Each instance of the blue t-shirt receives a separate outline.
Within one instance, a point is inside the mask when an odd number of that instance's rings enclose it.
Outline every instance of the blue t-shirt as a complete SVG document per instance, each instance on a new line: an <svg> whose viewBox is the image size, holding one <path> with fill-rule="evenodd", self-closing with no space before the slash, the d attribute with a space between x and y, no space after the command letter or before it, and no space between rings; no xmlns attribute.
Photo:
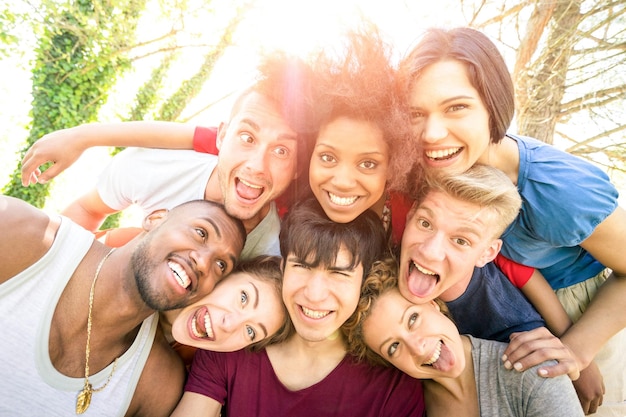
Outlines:
<svg viewBox="0 0 626 417"><path fill-rule="evenodd" d="M514 332L521 332L545 326L544 320L520 290L516 287L510 281L492 261L481 268L476 267L468 286L464 293L455 300L445 302L461 334L468 334L482 339L493 340L508 343L510 334Z"/></svg>
<svg viewBox="0 0 626 417"><path fill-rule="evenodd" d="M507 257L519 263L534 267L540 271L554 289L563 288L586 280L598 274L604 267L579 244L592 234L595 228L618 207L618 191L604 172L587 161L532 138L508 135L517 142L520 155L520 163L517 186L522 198L520 214L504 233L502 253Z"/></svg>

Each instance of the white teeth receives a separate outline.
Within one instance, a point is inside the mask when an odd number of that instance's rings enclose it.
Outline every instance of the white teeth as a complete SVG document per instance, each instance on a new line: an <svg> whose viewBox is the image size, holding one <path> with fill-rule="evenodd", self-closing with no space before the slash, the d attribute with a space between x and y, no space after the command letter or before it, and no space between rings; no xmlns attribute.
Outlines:
<svg viewBox="0 0 626 417"><path fill-rule="evenodd" d="M424 268L417 264L418 263L413 262L413 266L420 272L427 275L437 275L435 272L428 270Z"/></svg>
<svg viewBox="0 0 626 417"><path fill-rule="evenodd" d="M343 206L347 206L353 204L358 198L358 196L348 197L340 197L336 195L329 192L328 194L332 203Z"/></svg>
<svg viewBox="0 0 626 417"><path fill-rule="evenodd" d="M214 332L213 332L211 320L209 315L208 312L207 312L204 317L204 322L205 328L207 335L208 338L213 339L214 337Z"/></svg>
<svg viewBox="0 0 626 417"><path fill-rule="evenodd" d="M428 361L423 364L426 365L431 365L436 362L439 358L441 353L442 346L442 342L440 340L437 344L435 351L431 357Z"/></svg>
<svg viewBox="0 0 626 417"><path fill-rule="evenodd" d="M306 316L315 319L319 319L325 317L329 314L330 314L330 311L322 311L312 310L302 306L303 311Z"/></svg>
<svg viewBox="0 0 626 417"><path fill-rule="evenodd" d="M256 189L260 189L263 188L262 186L253 184L246 181L241 178L239 178L240 182L241 182L248 187Z"/></svg>
<svg viewBox="0 0 626 417"><path fill-rule="evenodd" d="M174 274L181 287L186 288L190 285L191 281L182 266L172 261L168 261L168 265Z"/></svg>
<svg viewBox="0 0 626 417"><path fill-rule="evenodd" d="M199 338L203 337L203 334L201 334L197 327L197 319L194 315L192 322L192 327L191 325L192 332L194 336Z"/></svg>
<svg viewBox="0 0 626 417"><path fill-rule="evenodd" d="M451 148L447 149L437 150L426 151L426 155L428 158L435 159L445 158L450 156L456 153L462 148L458 147L455 147L457 148Z"/></svg>
<svg viewBox="0 0 626 417"><path fill-rule="evenodd" d="M198 329L197 324L198 317L196 316L193 317L191 329L194 336L198 338L206 338L213 339L214 335L210 318L208 312L203 316L204 322L204 327L206 331L205 334Z"/></svg>

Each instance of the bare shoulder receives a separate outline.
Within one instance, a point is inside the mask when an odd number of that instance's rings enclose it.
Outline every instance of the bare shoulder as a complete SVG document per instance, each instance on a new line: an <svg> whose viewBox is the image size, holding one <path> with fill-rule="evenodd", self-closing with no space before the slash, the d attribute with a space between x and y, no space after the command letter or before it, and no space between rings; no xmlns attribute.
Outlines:
<svg viewBox="0 0 626 417"><path fill-rule="evenodd" d="M178 403L182 395L186 376L185 368L182 360L174 350L169 345L159 327L148 358L126 416L148 416L152 417L169 416Z"/></svg>
<svg viewBox="0 0 626 417"><path fill-rule="evenodd" d="M58 218L52 218L42 211L23 201L12 197L0 196L0 233L2 237L0 241L0 283L4 282L37 261L51 246L59 226Z"/></svg>

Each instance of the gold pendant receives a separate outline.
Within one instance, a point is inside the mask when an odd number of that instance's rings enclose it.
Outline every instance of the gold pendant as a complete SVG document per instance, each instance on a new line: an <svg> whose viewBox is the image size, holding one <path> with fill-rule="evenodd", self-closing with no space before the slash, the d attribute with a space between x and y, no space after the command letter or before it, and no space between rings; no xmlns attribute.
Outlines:
<svg viewBox="0 0 626 417"><path fill-rule="evenodd" d="M92 388L91 384L87 383L81 392L79 393L76 404L76 414L83 414L88 408L91 402Z"/></svg>

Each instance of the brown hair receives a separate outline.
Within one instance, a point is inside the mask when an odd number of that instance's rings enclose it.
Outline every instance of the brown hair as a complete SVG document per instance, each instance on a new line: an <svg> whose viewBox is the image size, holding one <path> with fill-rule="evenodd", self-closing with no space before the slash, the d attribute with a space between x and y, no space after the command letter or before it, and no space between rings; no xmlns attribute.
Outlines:
<svg viewBox="0 0 626 417"><path fill-rule="evenodd" d="M491 140L494 144L501 141L510 125L514 114L514 89L512 80L504 59L493 42L486 35L474 29L465 27L450 29L429 28L418 43L400 65L399 76L399 83L405 94L409 95L415 81L426 67L440 61L449 60L458 60L466 65L470 82L478 92L489 114L489 119Z"/></svg>
<svg viewBox="0 0 626 417"><path fill-rule="evenodd" d="M366 277L361 289L360 299L355 312L345 324L342 328L348 344L348 351L358 360L365 360L371 364L389 366L389 362L376 353L367 346L364 340L363 329L363 323L371 313L372 308L375 302L380 296L397 287L397 264L395 259L389 258L374 264Z"/></svg>
<svg viewBox="0 0 626 417"><path fill-rule="evenodd" d="M359 361L364 360L372 364L377 365L390 366L389 362L366 345L364 338L363 329L363 324L370 315L373 307L376 302L381 296L394 289L398 288L397 268L397 263L395 259L391 258L387 258L377 262L373 265L362 286L360 298L355 312L342 328L348 344L348 350ZM451 320L452 318L447 307L443 301L436 299L434 301L438 304L442 313Z"/></svg>

